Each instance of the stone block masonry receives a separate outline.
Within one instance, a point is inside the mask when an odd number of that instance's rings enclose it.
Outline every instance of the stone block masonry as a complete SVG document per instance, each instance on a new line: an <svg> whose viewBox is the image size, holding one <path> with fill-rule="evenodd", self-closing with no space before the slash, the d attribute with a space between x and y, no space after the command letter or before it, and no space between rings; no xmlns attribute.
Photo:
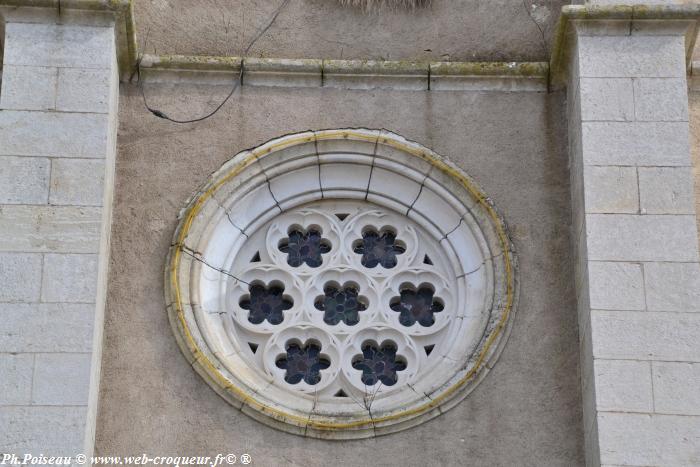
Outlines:
<svg viewBox="0 0 700 467"><path fill-rule="evenodd" d="M56 8L1 8L5 26L3 79L0 94L0 254L0 320L2 327L0 334L0 452L23 454L72 455L92 452L101 352L101 337L107 267L117 120L118 76L115 41L114 19L97 12L61 15Z"/></svg>
<svg viewBox="0 0 700 467"><path fill-rule="evenodd" d="M698 397L700 357L700 314L698 310L700 271L696 217L694 211L689 136L686 72L686 33L694 22L653 20L647 22L578 20L571 23L573 48L568 88L570 158L580 336L586 455L587 465L696 465L700 460L700 401Z"/></svg>

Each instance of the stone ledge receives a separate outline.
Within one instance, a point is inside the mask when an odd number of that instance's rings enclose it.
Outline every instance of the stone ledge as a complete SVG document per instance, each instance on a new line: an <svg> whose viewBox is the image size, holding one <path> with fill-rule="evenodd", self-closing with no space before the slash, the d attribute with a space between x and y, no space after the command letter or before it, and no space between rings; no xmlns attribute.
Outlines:
<svg viewBox="0 0 700 467"><path fill-rule="evenodd" d="M153 82L191 82L227 84L237 77L243 68L242 80L244 85L261 86L286 86L323 87L347 89L375 89L380 88L421 91L432 90L488 90L547 91L548 64L544 62L436 62L357 60L257 58L227 57L223 56L143 55L139 65L144 79Z"/></svg>
<svg viewBox="0 0 700 467"><path fill-rule="evenodd" d="M15 9L38 8L54 10L59 14L65 10L73 10L98 13L103 12L113 14L116 22L117 55L118 59L120 74L123 78L129 77L134 70L137 62L137 48L134 17L132 0L0 0L0 13L7 21L7 16L11 14ZM16 22L30 22L25 19L20 19ZM39 15L38 18L42 18L47 19L47 15Z"/></svg>

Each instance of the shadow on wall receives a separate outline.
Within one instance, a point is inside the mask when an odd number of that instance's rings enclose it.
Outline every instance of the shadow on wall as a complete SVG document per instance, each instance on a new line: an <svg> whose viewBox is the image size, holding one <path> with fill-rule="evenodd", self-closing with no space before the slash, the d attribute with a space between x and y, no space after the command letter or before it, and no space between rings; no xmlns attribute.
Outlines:
<svg viewBox="0 0 700 467"><path fill-rule="evenodd" d="M4 62L4 53L5 23L4 19L1 14L0 17L0 80L1 78L2 66Z"/></svg>

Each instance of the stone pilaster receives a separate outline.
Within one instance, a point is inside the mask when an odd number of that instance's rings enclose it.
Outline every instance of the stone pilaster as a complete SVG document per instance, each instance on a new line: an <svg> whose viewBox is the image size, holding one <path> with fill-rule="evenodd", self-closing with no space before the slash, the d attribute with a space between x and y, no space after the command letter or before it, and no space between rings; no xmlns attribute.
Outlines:
<svg viewBox="0 0 700 467"><path fill-rule="evenodd" d="M0 453L59 455L91 454L94 436L109 245L117 121L118 77L114 16L112 12L2 6L5 36L2 88L0 94L0 284L0 320L3 329L0 335L0 390Z"/></svg>
<svg viewBox="0 0 700 467"><path fill-rule="evenodd" d="M587 465L690 465L700 460L700 293L700 270L690 157L686 71L688 32L695 30L695 19L626 20L613 16L613 20L604 20L598 10L598 19L570 20L571 48L568 87L570 157L581 353L581 367Z"/></svg>

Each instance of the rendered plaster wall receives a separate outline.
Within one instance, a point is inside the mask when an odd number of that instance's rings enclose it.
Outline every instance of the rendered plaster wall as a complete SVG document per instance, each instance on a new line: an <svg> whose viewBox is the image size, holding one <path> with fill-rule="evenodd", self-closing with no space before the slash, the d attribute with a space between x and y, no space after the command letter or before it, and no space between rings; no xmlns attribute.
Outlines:
<svg viewBox="0 0 700 467"><path fill-rule="evenodd" d="M578 337L571 260L569 179L567 165L564 94L527 93L362 91L245 87L215 117L196 125L172 125L145 112L137 87L122 84L112 247L96 452L105 455L249 453L257 465L514 465L583 465L583 438L578 368ZM181 354L167 320L163 295L163 267L180 208L207 176L237 152L283 134L310 129L359 126L389 129L446 155L470 173L495 202L509 224L520 262L520 301L511 336L496 367L466 400L450 411L419 427L376 439L343 442L306 439L271 429L232 408L199 377ZM145 88L151 104L174 117L197 116L216 104L228 89L182 85L149 85Z"/></svg>
<svg viewBox="0 0 700 467"><path fill-rule="evenodd" d="M295 58L416 60L505 60L509 61L548 60L549 56L543 43L543 33L547 49L562 5L583 2L579 0L432 0L432 6L411 11L405 9L368 14L355 7L340 7L338 0L292 0L279 16L275 25L261 38L249 54L253 56ZM282 4L282 0L267 1L243 0L228 2L217 0L156 0L134 2L138 36L143 39L148 35L147 53L172 54L240 55L247 44L266 23L274 10Z"/></svg>

